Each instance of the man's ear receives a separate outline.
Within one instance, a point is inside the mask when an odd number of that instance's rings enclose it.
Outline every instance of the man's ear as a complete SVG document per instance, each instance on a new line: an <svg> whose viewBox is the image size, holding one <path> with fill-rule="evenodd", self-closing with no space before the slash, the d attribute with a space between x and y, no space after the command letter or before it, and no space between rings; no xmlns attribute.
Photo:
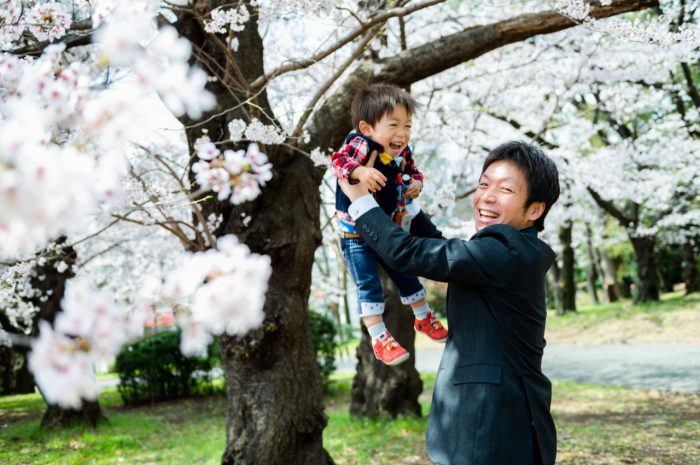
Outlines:
<svg viewBox="0 0 700 465"><path fill-rule="evenodd" d="M535 222L544 213L545 207L545 202L533 202L528 208L526 217L530 221Z"/></svg>
<svg viewBox="0 0 700 465"><path fill-rule="evenodd" d="M370 136L373 128L370 124L363 120L361 120L358 125L359 130L363 135Z"/></svg>

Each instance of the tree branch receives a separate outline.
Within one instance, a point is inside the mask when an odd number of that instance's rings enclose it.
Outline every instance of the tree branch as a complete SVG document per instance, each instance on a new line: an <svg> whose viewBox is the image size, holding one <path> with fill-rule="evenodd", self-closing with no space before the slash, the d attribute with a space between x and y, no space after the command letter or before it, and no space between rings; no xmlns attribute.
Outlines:
<svg viewBox="0 0 700 465"><path fill-rule="evenodd" d="M335 92L315 114L310 132L311 139L305 146L326 148L339 145L345 129L349 129L347 119L355 88L361 83L372 82L389 82L405 87L482 55L490 51L505 45L518 42L537 35L552 33L576 26L576 22L555 11L546 11L541 13L525 14L490 24L470 27L456 33L434 40L416 48L411 49L386 59L362 63L348 78L342 87ZM615 0L608 6L593 5L589 13L592 18L604 18L647 8L658 4L658 0Z"/></svg>
<svg viewBox="0 0 700 465"><path fill-rule="evenodd" d="M598 206L605 211L618 220L623 227L627 228L629 224L635 222L624 215L613 203L602 198L598 192L593 189L589 186L585 187L589 193Z"/></svg>
<svg viewBox="0 0 700 465"><path fill-rule="evenodd" d="M330 46L308 58L294 60L287 64L280 66L254 80L250 86L250 92L255 93L264 87L271 79L285 73L306 68L320 61L344 46L365 32L373 27L383 23L390 18L398 16L404 16L439 3L443 3L446 0L428 0L409 7L395 8L387 10L371 19L352 31Z"/></svg>

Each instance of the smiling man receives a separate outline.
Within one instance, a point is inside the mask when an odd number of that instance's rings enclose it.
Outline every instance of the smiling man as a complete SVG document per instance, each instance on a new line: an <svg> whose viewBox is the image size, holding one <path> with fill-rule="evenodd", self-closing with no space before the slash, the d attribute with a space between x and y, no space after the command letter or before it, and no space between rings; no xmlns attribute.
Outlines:
<svg viewBox="0 0 700 465"><path fill-rule="evenodd" d="M340 184L352 202L350 212L362 237L389 266L401 271L448 283L447 312L449 334L437 376L426 436L428 454L436 464L447 465L554 465L556 453L556 431L550 412L551 384L541 370L546 315L545 294L545 275L556 255L537 235L544 227L544 219L559 195L558 171L555 164L538 147L520 142L509 142L496 148L486 158L473 203L477 232L469 241L445 238L422 212L415 217L409 234L390 221L365 189L358 185Z"/></svg>

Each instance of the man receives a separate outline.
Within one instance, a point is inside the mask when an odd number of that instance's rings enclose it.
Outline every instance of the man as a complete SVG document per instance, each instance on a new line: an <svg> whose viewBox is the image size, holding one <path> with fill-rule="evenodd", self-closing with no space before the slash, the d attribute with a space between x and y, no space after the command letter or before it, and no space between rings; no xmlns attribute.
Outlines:
<svg viewBox="0 0 700 465"><path fill-rule="evenodd" d="M560 194L556 164L537 147L521 142L508 142L493 150L486 158L473 203L477 233L469 240L445 239L425 215L420 213L413 219L410 235L389 220L363 186L342 183L343 190L352 202L350 212L362 237L389 266L401 271L448 283L447 312L449 334L437 376L426 436L428 454L433 461L441 465L554 465L556 453L556 430L550 413L551 383L541 372L546 314L545 297L545 274L555 257L554 251L536 236L544 227L544 219Z"/></svg>

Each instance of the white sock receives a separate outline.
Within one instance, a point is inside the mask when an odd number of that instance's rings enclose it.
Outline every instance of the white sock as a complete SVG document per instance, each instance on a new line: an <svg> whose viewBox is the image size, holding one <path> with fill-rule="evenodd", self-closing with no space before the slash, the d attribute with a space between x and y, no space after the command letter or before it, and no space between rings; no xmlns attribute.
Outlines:
<svg viewBox="0 0 700 465"><path fill-rule="evenodd" d="M430 312L430 308L427 302L425 304L419 307L415 308L412 309L413 312L416 319L422 319L426 318L428 313Z"/></svg>
<svg viewBox="0 0 700 465"><path fill-rule="evenodd" d="M386 331L386 327L384 322L380 322L380 323L375 324L367 328L369 334L372 339L372 343L374 343L377 338L383 333Z"/></svg>

